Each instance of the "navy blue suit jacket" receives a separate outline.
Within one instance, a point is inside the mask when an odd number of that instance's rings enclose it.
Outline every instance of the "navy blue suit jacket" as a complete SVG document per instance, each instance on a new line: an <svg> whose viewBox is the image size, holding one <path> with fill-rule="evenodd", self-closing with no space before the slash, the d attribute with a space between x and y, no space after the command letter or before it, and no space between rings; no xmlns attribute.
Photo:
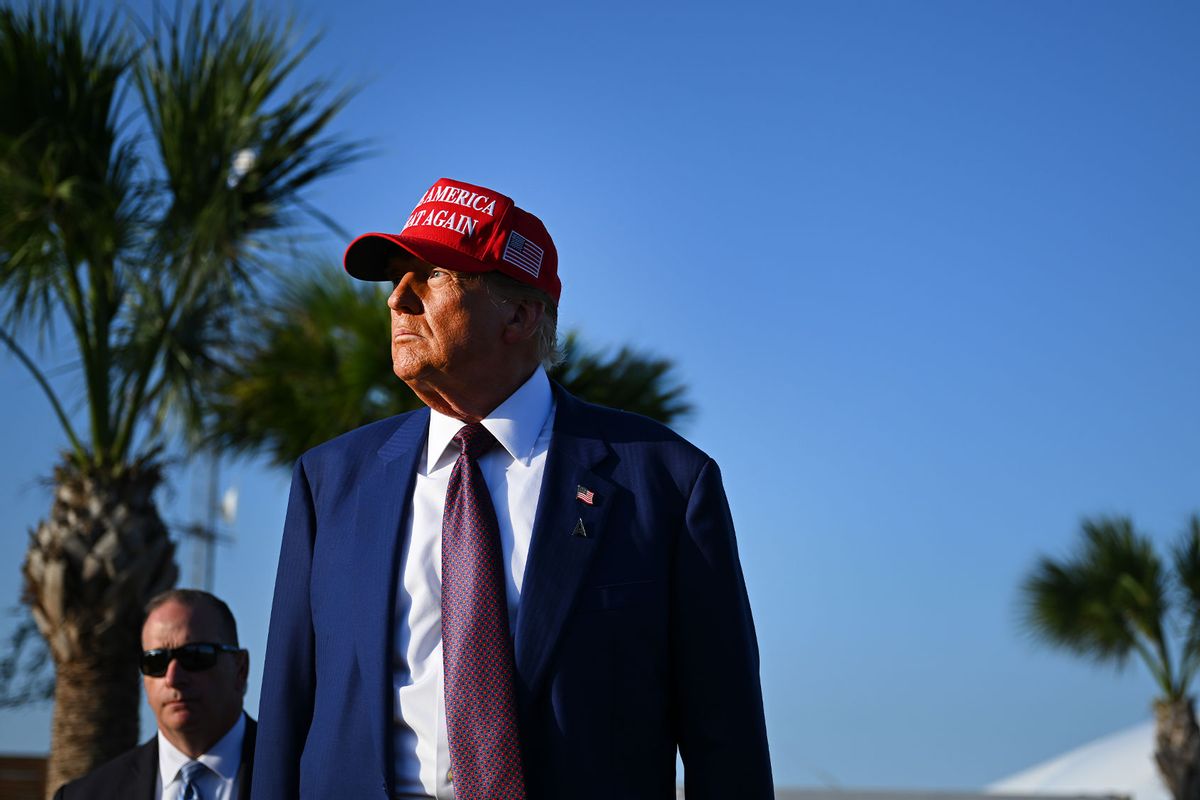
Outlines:
<svg viewBox="0 0 1200 800"><path fill-rule="evenodd" d="M757 645L728 506L715 462L667 428L645 418L584 403L555 386L557 409L514 632L518 715L529 800L675 798L676 746L684 761L687 799L763 800L774 797L760 687ZM392 657L398 558L418 462L426 440L429 412L423 409L360 428L308 452L295 467L282 545L266 652L253 787L255 800L310 798L388 799L392 786ZM578 485L595 491L593 505L576 499Z"/></svg>
<svg viewBox="0 0 1200 800"><path fill-rule="evenodd" d="M54 800L154 800L159 782L159 760L158 739L157 734L143 744L124 753L83 776L60 787L54 796ZM239 800L250 800L251 785L256 737L256 722L247 716L240 763L235 779Z"/></svg>

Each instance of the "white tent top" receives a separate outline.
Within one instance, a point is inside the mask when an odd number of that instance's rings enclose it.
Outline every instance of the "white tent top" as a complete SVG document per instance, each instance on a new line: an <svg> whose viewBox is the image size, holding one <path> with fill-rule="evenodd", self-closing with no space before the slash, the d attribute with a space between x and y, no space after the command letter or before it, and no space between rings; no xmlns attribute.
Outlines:
<svg viewBox="0 0 1200 800"><path fill-rule="evenodd" d="M987 792L997 794L1041 794L1062 793L1129 796L1137 800L1173 800L1158 774L1153 754L1155 746L1153 722L1147 722L1097 740L986 787Z"/></svg>

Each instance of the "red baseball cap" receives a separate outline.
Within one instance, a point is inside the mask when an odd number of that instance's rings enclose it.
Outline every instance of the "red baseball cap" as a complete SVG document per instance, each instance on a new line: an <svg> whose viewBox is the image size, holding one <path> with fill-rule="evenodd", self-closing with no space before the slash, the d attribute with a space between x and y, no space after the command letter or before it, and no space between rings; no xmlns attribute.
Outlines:
<svg viewBox="0 0 1200 800"><path fill-rule="evenodd" d="M397 248L431 264L457 271L472 273L497 271L544 291L558 303L562 285L557 274L557 252L549 233L537 217L517 207L510 198L486 188L442 177L423 195L399 233L367 233L353 240L344 253L344 269L354 278L371 281L388 280L386 268L388 259L397 255Z"/></svg>

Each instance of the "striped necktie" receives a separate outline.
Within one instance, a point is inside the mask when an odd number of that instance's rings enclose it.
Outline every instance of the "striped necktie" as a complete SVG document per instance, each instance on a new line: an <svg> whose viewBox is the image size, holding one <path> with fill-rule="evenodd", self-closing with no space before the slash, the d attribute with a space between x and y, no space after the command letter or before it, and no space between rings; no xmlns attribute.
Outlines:
<svg viewBox="0 0 1200 800"><path fill-rule="evenodd" d="M182 782L180 794L180 800L205 800L200 790L200 779L202 774L209 769L199 761L189 761L181 768L180 773Z"/></svg>

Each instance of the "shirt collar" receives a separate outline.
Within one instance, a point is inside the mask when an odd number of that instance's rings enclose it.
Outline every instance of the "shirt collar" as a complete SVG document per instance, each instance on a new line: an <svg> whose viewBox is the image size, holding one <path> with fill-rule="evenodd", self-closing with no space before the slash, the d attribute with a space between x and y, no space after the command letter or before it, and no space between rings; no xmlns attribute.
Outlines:
<svg viewBox="0 0 1200 800"><path fill-rule="evenodd" d="M226 781L234 779L239 768L245 731L245 714L241 713L234 724L224 736L204 754L197 759ZM173 745L160 730L157 735L158 743L160 778L164 787L176 779L181 768L192 759Z"/></svg>
<svg viewBox="0 0 1200 800"><path fill-rule="evenodd" d="M515 461L529 467L537 439L552 410L553 398L548 378L543 368L539 365L528 380L485 418L481 422ZM425 461L427 474L432 473L442 460L454 436L465 425L462 421L431 409Z"/></svg>

